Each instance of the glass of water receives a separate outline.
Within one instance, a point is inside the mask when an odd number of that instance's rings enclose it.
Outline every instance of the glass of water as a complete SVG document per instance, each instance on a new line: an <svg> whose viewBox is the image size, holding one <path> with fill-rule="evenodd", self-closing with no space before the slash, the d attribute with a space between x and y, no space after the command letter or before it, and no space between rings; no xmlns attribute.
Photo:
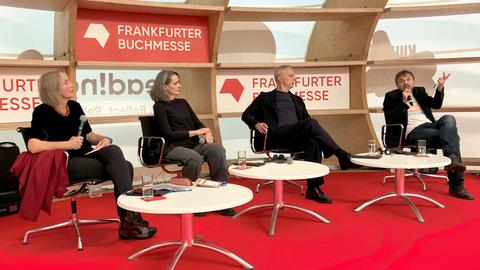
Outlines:
<svg viewBox="0 0 480 270"><path fill-rule="evenodd" d="M368 145L369 155L376 155L376 141L374 140L368 140Z"/></svg>
<svg viewBox="0 0 480 270"><path fill-rule="evenodd" d="M419 155L426 155L426 140L418 140L417 143L417 150Z"/></svg>
<svg viewBox="0 0 480 270"><path fill-rule="evenodd" d="M142 178L142 192L143 198L148 199L146 200L153 198L153 177L150 175L143 175Z"/></svg>
<svg viewBox="0 0 480 270"><path fill-rule="evenodd" d="M244 150L239 150L238 152L237 150L238 159L237 164L238 166L243 168L246 167L246 151Z"/></svg>

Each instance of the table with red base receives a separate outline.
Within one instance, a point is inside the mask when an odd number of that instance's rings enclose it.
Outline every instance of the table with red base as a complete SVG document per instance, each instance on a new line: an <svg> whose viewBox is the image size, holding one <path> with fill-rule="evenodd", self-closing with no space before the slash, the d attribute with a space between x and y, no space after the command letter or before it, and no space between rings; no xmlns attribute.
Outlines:
<svg viewBox="0 0 480 270"><path fill-rule="evenodd" d="M134 260L141 255L153 250L166 246L179 245L179 247L171 261L167 269L173 269L179 260L184 251L189 247L199 247L208 249L224 255L239 263L245 269L254 269L251 265L241 258L233 253L225 249L210 243L204 242L195 238L193 231L193 213L206 212L220 210L235 207L247 203L253 198L253 194L251 190L242 186L232 184L228 184L217 188L201 187L194 187L192 191L174 192L164 195L165 199L145 202L141 197L121 195L117 200L117 204L121 207L128 210L142 213L157 214L178 214L181 219L181 239L161 242L146 248L128 257L129 260Z"/></svg>

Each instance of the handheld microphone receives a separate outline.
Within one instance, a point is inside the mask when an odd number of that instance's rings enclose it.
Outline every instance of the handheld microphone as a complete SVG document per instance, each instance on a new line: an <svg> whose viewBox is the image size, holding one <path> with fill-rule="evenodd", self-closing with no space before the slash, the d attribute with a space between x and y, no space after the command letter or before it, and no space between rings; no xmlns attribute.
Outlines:
<svg viewBox="0 0 480 270"><path fill-rule="evenodd" d="M85 115L81 115L80 118L80 122L78 131L77 136L81 136L85 122L87 121L87 119Z"/></svg>
<svg viewBox="0 0 480 270"><path fill-rule="evenodd" d="M412 97L410 94L407 98L407 100L410 106L413 106L413 102Z"/></svg>

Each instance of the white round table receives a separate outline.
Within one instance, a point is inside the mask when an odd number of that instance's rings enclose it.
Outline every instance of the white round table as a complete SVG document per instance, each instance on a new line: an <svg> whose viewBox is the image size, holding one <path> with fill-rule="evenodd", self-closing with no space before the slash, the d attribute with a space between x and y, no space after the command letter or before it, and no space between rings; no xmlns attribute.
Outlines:
<svg viewBox="0 0 480 270"><path fill-rule="evenodd" d="M382 196L369 201L356 208L354 211L357 212L374 203L391 197L397 197L401 198L407 202L420 222L424 222L424 220L414 203L407 197L413 197L422 199L428 201L441 208L446 207L438 202L428 197L418 194L405 192L405 169L418 169L439 167L449 165L451 161L446 157L438 155L416 155L394 154L389 155L384 155L379 159L355 158L351 158L352 162L360 165L379 168L395 169L395 177L396 183L395 188L395 192L390 192Z"/></svg>
<svg viewBox="0 0 480 270"><path fill-rule="evenodd" d="M201 187L193 187L192 191L172 192L164 195L165 199L150 201L143 201L140 196L130 196L122 195L118 198L117 203L122 208L132 211L154 214L179 214L181 217L181 240L165 241L146 248L128 257L130 261L145 253L158 248L173 245L180 245L171 262L167 269L173 269L186 248L194 246L205 248L218 252L232 259L241 264L244 269L253 269L253 267L241 258L229 251L215 245L194 239L193 232L193 213L213 211L235 207L246 203L253 199L253 194L251 190L245 187L233 184L229 184L217 188Z"/></svg>
<svg viewBox="0 0 480 270"><path fill-rule="evenodd" d="M279 209L284 208L291 208L311 215L325 223L330 223L327 219L312 211L298 206L284 203L283 192L283 182L286 180L300 180L319 177L327 175L330 171L327 166L317 163L304 161L294 160L292 164L280 163L275 163L271 162L259 167L249 167L246 169L238 169L238 166L234 165L230 166L228 170L230 174L241 177L264 180L274 180L274 202L270 203L255 205L243 210L232 217L234 219L245 213L255 209L266 207L273 207L269 231L268 234L273 237Z"/></svg>

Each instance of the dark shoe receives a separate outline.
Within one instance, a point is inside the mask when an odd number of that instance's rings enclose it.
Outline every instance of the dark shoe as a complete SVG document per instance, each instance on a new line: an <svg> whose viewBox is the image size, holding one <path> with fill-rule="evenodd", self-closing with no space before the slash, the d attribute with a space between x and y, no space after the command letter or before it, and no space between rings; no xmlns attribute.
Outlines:
<svg viewBox="0 0 480 270"><path fill-rule="evenodd" d="M338 156L339 163L341 170L356 169L363 167L360 165L355 164L351 162L351 156L349 153L345 153Z"/></svg>
<svg viewBox="0 0 480 270"><path fill-rule="evenodd" d="M218 213L223 216L228 216L230 217L235 215L236 213L234 209L232 208L226 208L228 209L224 209L215 211L217 213Z"/></svg>
<svg viewBox="0 0 480 270"><path fill-rule="evenodd" d="M316 201L320 203L332 203L332 199L326 196L323 191L322 192L320 188L315 188L311 189L308 189L306 193L306 199L312 200Z"/></svg>
<svg viewBox="0 0 480 270"><path fill-rule="evenodd" d="M470 200L474 200L474 196L470 193L462 186L463 187L455 188L450 187L449 192L449 194L455 197L462 199Z"/></svg>
<svg viewBox="0 0 480 270"><path fill-rule="evenodd" d="M464 172L466 169L466 167L464 163L460 161L462 160L455 155L450 155L449 157L451 160L451 164L445 167L445 170L449 172Z"/></svg>
<svg viewBox="0 0 480 270"><path fill-rule="evenodd" d="M148 222L144 220L139 213L135 212L128 211L124 217L120 217L120 227L118 232L120 239L124 240L129 239L146 239L152 237L157 231L157 227L148 227Z"/></svg>
<svg viewBox="0 0 480 270"><path fill-rule="evenodd" d="M200 212L192 214L197 217L203 217L207 215L207 212Z"/></svg>

